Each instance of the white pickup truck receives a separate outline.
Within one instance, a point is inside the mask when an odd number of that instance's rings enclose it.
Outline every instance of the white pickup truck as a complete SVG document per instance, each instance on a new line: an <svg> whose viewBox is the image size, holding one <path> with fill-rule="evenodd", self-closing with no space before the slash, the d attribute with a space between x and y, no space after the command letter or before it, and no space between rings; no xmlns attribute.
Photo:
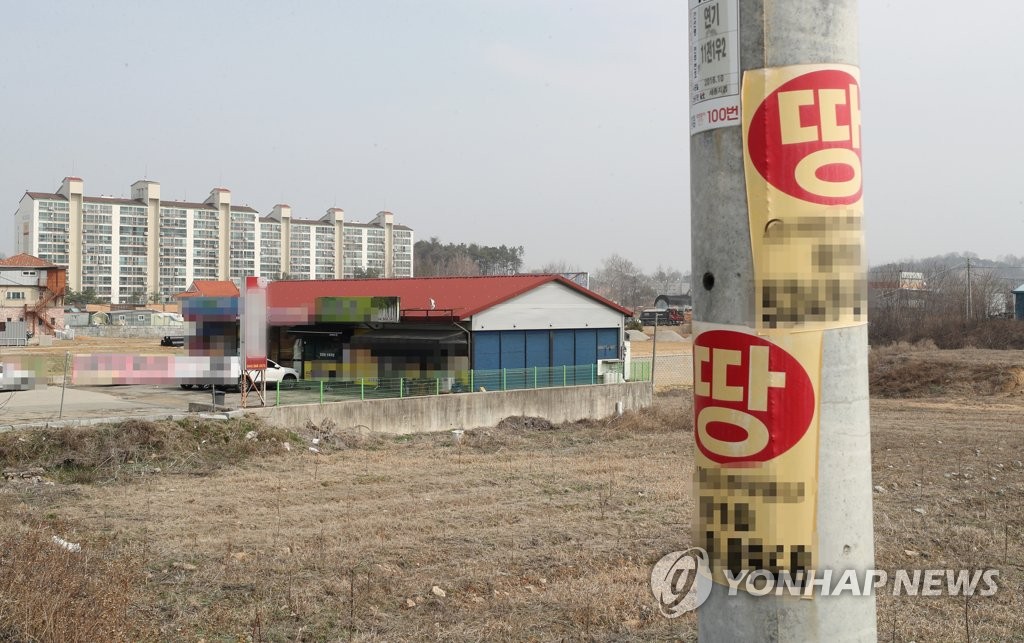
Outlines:
<svg viewBox="0 0 1024 643"><path fill-rule="evenodd" d="M296 381L300 378L296 369L282 366L272 360L267 359L266 379L267 385L282 382ZM234 380L238 384L231 385L219 384L215 385L218 389L227 388L239 388L242 377L242 371L240 361L238 357L225 358L229 360L230 377L229 381ZM179 385L183 389L192 389L207 390L211 388L210 384L183 383ZM257 383L263 380L258 376L254 379Z"/></svg>
<svg viewBox="0 0 1024 643"><path fill-rule="evenodd" d="M267 359L266 380L268 384L283 381L294 381L298 379L298 374L296 370L292 368L282 366L271 360ZM263 381L259 376L256 379L257 382Z"/></svg>

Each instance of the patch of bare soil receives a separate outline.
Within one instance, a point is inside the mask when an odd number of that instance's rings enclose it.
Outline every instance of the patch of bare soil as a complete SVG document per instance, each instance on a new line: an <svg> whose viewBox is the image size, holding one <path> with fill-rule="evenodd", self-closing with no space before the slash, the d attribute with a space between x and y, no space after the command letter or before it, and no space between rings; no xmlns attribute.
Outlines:
<svg viewBox="0 0 1024 643"><path fill-rule="evenodd" d="M936 397L1017 396L1024 393L1024 351L1008 351L975 349L941 350L925 347L903 346L872 349L870 356L870 388L872 397L903 398Z"/></svg>
<svg viewBox="0 0 1024 643"><path fill-rule="evenodd" d="M71 354L124 353L139 355L185 355L185 349L181 347L164 347L160 345L161 338L112 338L79 336L72 340L54 340L50 346L42 346L35 344L23 347L0 347L0 362L15 358L21 360L38 360L33 363L33 369L42 376L55 376L63 374L66 352ZM167 334L180 334L181 330L168 329Z"/></svg>
<svg viewBox="0 0 1024 643"><path fill-rule="evenodd" d="M95 449L66 436L54 447L38 436L14 435L5 443L11 464L36 459L44 474L23 467L0 487L0 553L0 581L0 638L57 640L79 630L95 640L535 640L696 640L696 615L669 620L660 616L648 588L650 568L663 554L691 546L693 441L689 390L658 396L654 408L619 418L554 426L514 417L505 428L472 429L457 442L452 435L374 436L309 425L277 435L254 424L223 429L183 426L179 437L162 425L138 425L125 432L126 443L106 439ZM877 399L871 402L876 565L885 569L996 568L1000 590L992 597L877 596L880 641L968 640L975 641L1019 640L1024 627L1024 442L1020 399L1011 395ZM104 471L71 484L51 471L68 457ZM53 534L82 546L80 559L49 542ZM40 614L54 614L53 635L40 628ZM960 362L979 366L993 362L973 353Z"/></svg>
<svg viewBox="0 0 1024 643"><path fill-rule="evenodd" d="M683 336L683 341L670 342L660 340L656 342L653 341L653 335L651 335L652 339L648 341L638 342L630 342L630 348L631 356L636 357L649 357L653 354L656 344L658 356L669 355L688 355L692 353L692 348L690 336Z"/></svg>

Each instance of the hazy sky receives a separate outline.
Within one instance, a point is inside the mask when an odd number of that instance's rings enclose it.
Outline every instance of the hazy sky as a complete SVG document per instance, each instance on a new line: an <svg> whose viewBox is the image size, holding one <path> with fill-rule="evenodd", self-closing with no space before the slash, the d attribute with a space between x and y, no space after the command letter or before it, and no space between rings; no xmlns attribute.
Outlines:
<svg viewBox="0 0 1024 643"><path fill-rule="evenodd" d="M163 199L203 200L214 186L230 187L234 200L266 213L278 202L289 202L298 218L319 218L329 206L343 207L349 220L365 221L386 207L421 238L526 246L528 268L559 259L589 271L614 252L630 258L648 271L660 264L690 269L685 0L354 0L331 2L64 2L3 0L0 33L0 197L6 199L6 223L0 225L0 252L12 252L13 214L24 191L54 191L66 174L82 176L88 195L126 195L132 182L145 177L161 182ZM973 251L984 257L1024 252L1024 198L1018 185L1023 165L1013 147L1024 143L1024 129L1019 114L1024 8L1017 2L861 1L860 6L867 249L872 263L956 251Z"/></svg>

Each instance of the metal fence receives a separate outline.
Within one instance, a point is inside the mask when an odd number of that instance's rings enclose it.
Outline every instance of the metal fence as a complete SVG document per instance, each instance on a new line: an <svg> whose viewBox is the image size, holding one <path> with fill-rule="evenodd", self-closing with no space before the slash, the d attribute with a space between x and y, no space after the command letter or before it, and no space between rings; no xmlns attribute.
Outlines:
<svg viewBox="0 0 1024 643"><path fill-rule="evenodd" d="M16 322L10 321L8 322L0 322L0 346L27 346L28 333L27 322L21 321Z"/></svg>
<svg viewBox="0 0 1024 643"><path fill-rule="evenodd" d="M351 380L292 380L267 384L267 403L279 405L356 400L417 397L479 391L503 391L593 385L620 382L624 380L621 364L591 365L577 366L537 367L518 369L476 370L463 371L447 377L421 378L398 377L394 378L362 378ZM650 381L649 366L641 364L632 368L629 379L633 381Z"/></svg>
<svg viewBox="0 0 1024 643"><path fill-rule="evenodd" d="M631 359L631 367L634 372L647 373L646 382L651 380L651 372L653 368L653 380L655 390L665 390L673 388L688 387L693 385L693 367L692 354L679 354L657 355L655 360L650 357L635 357Z"/></svg>

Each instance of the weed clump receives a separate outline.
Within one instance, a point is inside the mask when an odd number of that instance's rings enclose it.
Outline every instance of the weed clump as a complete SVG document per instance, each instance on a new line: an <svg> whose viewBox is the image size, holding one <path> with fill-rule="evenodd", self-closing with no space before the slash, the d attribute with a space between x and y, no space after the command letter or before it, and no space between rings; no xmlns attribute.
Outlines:
<svg viewBox="0 0 1024 643"><path fill-rule="evenodd" d="M34 429L0 434L0 468L7 470L40 468L59 481L69 483L87 483L134 476L157 470L174 471L186 473L206 472L259 455L283 451L282 443L301 440L296 433L272 426L256 419L244 418L230 421L202 420L162 421L128 420L120 423L85 427L66 427L51 429Z"/></svg>

